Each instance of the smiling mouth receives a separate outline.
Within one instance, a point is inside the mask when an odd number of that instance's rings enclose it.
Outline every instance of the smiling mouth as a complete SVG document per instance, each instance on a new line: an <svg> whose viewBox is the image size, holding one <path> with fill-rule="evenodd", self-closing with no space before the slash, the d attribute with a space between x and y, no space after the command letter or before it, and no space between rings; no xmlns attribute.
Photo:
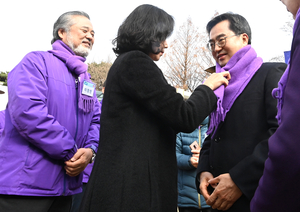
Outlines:
<svg viewBox="0 0 300 212"><path fill-rule="evenodd" d="M89 48L93 47L92 46L92 43L87 41L84 41L81 43Z"/></svg>
<svg viewBox="0 0 300 212"><path fill-rule="evenodd" d="M220 56L219 54L217 58L220 60L225 59L223 58L227 55L225 54L221 54Z"/></svg>

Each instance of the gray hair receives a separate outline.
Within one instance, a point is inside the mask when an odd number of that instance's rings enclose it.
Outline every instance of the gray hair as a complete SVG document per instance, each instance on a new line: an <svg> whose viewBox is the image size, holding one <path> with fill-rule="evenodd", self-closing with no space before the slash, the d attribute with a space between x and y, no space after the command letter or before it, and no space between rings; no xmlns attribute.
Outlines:
<svg viewBox="0 0 300 212"><path fill-rule="evenodd" d="M89 15L86 13L82 11L69 11L71 12L67 12L61 15L54 24L53 31L53 38L51 42L52 45L56 40L61 40L61 39L58 34L58 32L61 28L62 29L67 32L69 32L71 26L75 24L74 19L73 20L72 16L84 16L89 19L90 19Z"/></svg>

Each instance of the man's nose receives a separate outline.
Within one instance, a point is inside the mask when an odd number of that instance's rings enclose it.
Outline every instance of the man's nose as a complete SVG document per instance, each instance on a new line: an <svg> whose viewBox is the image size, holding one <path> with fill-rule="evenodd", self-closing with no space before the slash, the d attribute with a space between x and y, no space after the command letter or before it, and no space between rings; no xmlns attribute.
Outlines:
<svg viewBox="0 0 300 212"><path fill-rule="evenodd" d="M223 48L218 46L220 45L215 44L213 51L217 52L221 50Z"/></svg>
<svg viewBox="0 0 300 212"><path fill-rule="evenodd" d="M94 40L94 35L93 37L92 33L88 32L86 35L86 37L89 41L93 42Z"/></svg>
<svg viewBox="0 0 300 212"><path fill-rule="evenodd" d="M164 48L168 48L168 44L167 41L164 41L163 46L164 44Z"/></svg>

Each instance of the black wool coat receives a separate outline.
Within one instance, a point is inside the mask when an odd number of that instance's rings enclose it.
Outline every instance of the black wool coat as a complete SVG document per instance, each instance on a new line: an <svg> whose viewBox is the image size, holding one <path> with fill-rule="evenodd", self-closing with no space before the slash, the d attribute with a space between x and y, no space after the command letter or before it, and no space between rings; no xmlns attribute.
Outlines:
<svg viewBox="0 0 300 212"><path fill-rule="evenodd" d="M182 96L176 93L176 89L168 84L161 71L149 56L139 51L132 51L120 55L113 64L108 74L102 108L100 126L100 138L98 151L95 162L80 211L123 212L142 212L146 211L153 212L176 212L177 202L177 170L175 149L176 143L176 132L192 132L216 106L216 96L210 88L204 85L198 86L188 100L184 101Z"/></svg>
<svg viewBox="0 0 300 212"><path fill-rule="evenodd" d="M250 202L258 185L259 180L262 175L264 167L264 163L268 155L268 138L275 132L278 127L276 116L277 112L277 101L271 95L273 89L278 87L278 83L287 65L283 63L263 63L259 70L255 74L244 90L236 100L227 114L225 120L220 124L213 140L208 136L205 141L201 150L200 159L197 170L197 179L199 179L200 173L206 171L211 172L215 177L228 172L235 184L239 187L243 194L231 208L226 211L235 212L250 212ZM199 189L199 181L196 179L197 188Z"/></svg>

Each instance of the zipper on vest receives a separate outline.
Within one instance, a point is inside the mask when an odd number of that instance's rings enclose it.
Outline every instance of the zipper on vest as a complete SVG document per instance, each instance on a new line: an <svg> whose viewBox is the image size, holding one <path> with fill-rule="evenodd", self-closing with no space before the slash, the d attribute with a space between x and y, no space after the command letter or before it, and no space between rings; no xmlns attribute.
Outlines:
<svg viewBox="0 0 300 212"><path fill-rule="evenodd" d="M75 89L76 97L76 128L74 140L75 140L75 145L77 149L76 139L78 131L78 84L79 80L77 77L75 80L75 87L76 91ZM63 196L65 195L66 189L67 180L66 178L66 174L64 174L64 183Z"/></svg>
<svg viewBox="0 0 300 212"><path fill-rule="evenodd" d="M75 140L75 144L76 144L76 140L78 131L78 85L80 78L76 78L75 80L76 96L76 130L74 140Z"/></svg>
<svg viewBox="0 0 300 212"><path fill-rule="evenodd" d="M66 190L66 174L64 171L64 186L62 196L65 196Z"/></svg>

